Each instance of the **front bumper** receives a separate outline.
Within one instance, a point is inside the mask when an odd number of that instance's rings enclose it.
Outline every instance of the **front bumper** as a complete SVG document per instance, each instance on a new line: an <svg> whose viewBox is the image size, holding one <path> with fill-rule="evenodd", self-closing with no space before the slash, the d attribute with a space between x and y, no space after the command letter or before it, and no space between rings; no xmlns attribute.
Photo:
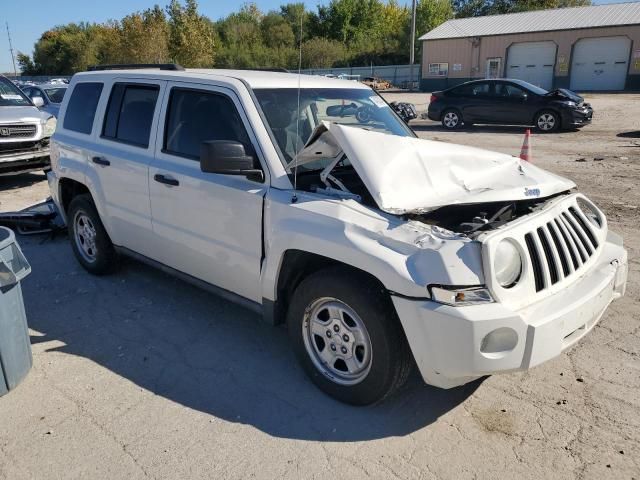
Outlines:
<svg viewBox="0 0 640 480"><path fill-rule="evenodd" d="M3 143L0 152L0 176L18 174L40 169L47 168L50 164L50 149L48 139L24 142L16 142L20 145L13 149L9 148L10 143ZM27 144L23 148L22 144Z"/></svg>
<svg viewBox="0 0 640 480"><path fill-rule="evenodd" d="M569 110L564 113L562 121L564 127L581 127L590 124L592 121L593 113L593 109L588 105L586 105L581 107Z"/></svg>
<svg viewBox="0 0 640 480"><path fill-rule="evenodd" d="M531 368L557 356L577 342L595 326L611 301L624 295L628 269L626 252L619 237L611 232L597 262L575 282L556 294L518 310L511 310L499 303L461 307L452 307L425 300L415 300L394 296L393 301L417 364L426 383L443 388L452 388L486 375ZM500 335L495 342L487 342L487 336L499 329ZM503 349L499 349L501 338L510 338Z"/></svg>

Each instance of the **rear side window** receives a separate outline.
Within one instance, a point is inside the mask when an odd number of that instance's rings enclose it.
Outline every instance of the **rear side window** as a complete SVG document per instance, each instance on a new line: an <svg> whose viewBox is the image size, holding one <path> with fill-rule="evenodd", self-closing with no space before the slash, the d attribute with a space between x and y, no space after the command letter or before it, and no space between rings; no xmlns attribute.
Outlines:
<svg viewBox="0 0 640 480"><path fill-rule="evenodd" d="M234 103L227 97L221 94L201 91L173 88L171 95L166 120L164 144L163 148L165 152L197 160L200 154L201 144L206 141L217 140L229 140L243 143L248 152L252 149L249 137Z"/></svg>
<svg viewBox="0 0 640 480"><path fill-rule="evenodd" d="M94 119L97 107L103 87L103 83L77 83L69 100L66 111L63 126L65 129L85 134L90 134L92 129Z"/></svg>
<svg viewBox="0 0 640 480"><path fill-rule="evenodd" d="M142 147L148 147L152 122L159 91L159 86L153 85L115 84L112 90L107 110L105 117L102 136L107 138Z"/></svg>
<svg viewBox="0 0 640 480"><path fill-rule="evenodd" d="M463 85L452 90L455 95L476 96L488 95L490 90L490 84L485 82L486 83L476 83Z"/></svg>

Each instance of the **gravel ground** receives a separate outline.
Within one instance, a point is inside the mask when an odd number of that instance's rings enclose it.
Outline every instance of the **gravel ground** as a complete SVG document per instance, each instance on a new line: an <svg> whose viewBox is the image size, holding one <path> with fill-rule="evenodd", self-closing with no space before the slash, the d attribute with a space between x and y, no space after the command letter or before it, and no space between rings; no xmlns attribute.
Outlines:
<svg viewBox="0 0 640 480"><path fill-rule="evenodd" d="M306 379L290 351L284 329L264 326L256 315L131 260L117 274L99 278L87 275L75 262L66 238L21 237L19 241L34 270L23 284L34 354L34 368L23 384L0 400L0 479L275 478L377 478L381 479L552 478L640 478L640 328L638 238L640 166L640 95L588 95L596 111L594 123L582 131L533 136L534 163L570 178L608 214L611 229L623 234L631 258L627 296L611 306L598 326L568 353L526 373L506 374L447 391L424 386L415 375L401 393L378 407L347 408L320 393ZM451 134L430 121L416 121L412 126L421 137L466 144L517 154L522 143L523 128L476 127ZM0 211L20 208L47 196L47 186L41 174L0 179ZM387 94L390 100L411 100L424 110L428 94Z"/></svg>

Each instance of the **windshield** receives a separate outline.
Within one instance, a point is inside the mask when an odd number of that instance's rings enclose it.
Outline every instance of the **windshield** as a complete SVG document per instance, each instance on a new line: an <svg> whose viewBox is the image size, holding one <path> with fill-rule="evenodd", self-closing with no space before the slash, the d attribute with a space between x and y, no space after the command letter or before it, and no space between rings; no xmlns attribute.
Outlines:
<svg viewBox="0 0 640 480"><path fill-rule="evenodd" d="M300 115L296 115L298 100L298 89L256 89L255 93L271 130L285 158L285 163L291 162L298 151L302 149L313 131L322 121L327 121L402 136L414 136L412 132L392 110L382 98L368 89L300 89ZM318 165L306 164L304 169L313 170L324 167L323 162L319 162Z"/></svg>
<svg viewBox="0 0 640 480"><path fill-rule="evenodd" d="M32 105L30 101L18 87L6 78L0 76L0 106L27 106Z"/></svg>
<svg viewBox="0 0 640 480"><path fill-rule="evenodd" d="M48 88L44 90L50 102L58 104L62 103L63 98L67 89L66 87L58 88Z"/></svg>

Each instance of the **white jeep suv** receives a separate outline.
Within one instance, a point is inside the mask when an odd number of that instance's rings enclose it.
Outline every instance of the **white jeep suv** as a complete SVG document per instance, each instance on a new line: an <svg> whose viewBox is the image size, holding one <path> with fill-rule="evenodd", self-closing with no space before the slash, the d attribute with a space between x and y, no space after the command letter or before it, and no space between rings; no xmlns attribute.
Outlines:
<svg viewBox="0 0 640 480"><path fill-rule="evenodd" d="M593 328L610 302L624 294L628 259L620 237L608 230L605 215L569 181L507 155L417 138L374 90L357 83L321 77L257 71L189 70L166 64L156 69L112 69L108 66L74 76L60 112L59 125L52 142L51 194L67 220L73 252L87 271L100 275L112 270L119 254L131 255L261 312L268 323L286 322L294 348L311 379L326 393L351 404L367 404L381 400L404 382L414 361L426 383L448 389L488 374L527 369L562 353Z"/></svg>

